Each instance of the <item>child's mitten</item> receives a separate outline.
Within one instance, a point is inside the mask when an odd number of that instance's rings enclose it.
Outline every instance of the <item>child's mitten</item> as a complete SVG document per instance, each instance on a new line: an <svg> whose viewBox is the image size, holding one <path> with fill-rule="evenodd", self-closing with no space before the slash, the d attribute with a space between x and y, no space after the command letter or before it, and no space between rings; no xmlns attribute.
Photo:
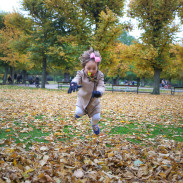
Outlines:
<svg viewBox="0 0 183 183"><path fill-rule="evenodd" d="M79 90L77 89L83 87L76 84L78 83L72 82L71 81L70 86L68 90L68 93L71 93L73 91L74 92Z"/></svg>
<svg viewBox="0 0 183 183"><path fill-rule="evenodd" d="M93 91L92 93L92 97L98 98L101 97L101 92L99 91Z"/></svg>

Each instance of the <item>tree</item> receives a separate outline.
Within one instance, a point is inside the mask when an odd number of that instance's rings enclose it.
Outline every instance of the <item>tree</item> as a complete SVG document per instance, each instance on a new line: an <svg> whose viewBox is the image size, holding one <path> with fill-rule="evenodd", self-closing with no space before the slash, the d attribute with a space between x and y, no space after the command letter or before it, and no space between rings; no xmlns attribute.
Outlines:
<svg viewBox="0 0 183 183"><path fill-rule="evenodd" d="M100 21L100 15L102 11L105 13L107 13L108 8L109 9L115 14L118 16L122 16L123 15L123 11L124 5L125 0L114 0L116 1L110 0L104 0L100 1L96 0L78 0L80 1L76 1L79 6L80 7L83 14L89 21L91 25L95 25L95 29L97 29Z"/></svg>
<svg viewBox="0 0 183 183"><path fill-rule="evenodd" d="M110 48L112 49L108 51L111 53L109 59L108 57L109 61L113 64L106 70L108 71L107 74L109 77L113 77L113 83L118 84L118 81L120 77L124 77L125 76L127 71L129 70L130 66L130 58L128 54L129 52L129 46L121 43L120 42L116 42L114 48Z"/></svg>
<svg viewBox="0 0 183 183"><path fill-rule="evenodd" d="M31 39L31 44L29 49L31 53L30 58L30 59L35 61L35 63L43 62L42 63L42 76L41 87L45 89L46 78L46 74L47 62L48 58L47 53L49 50L50 46L53 46L55 37L54 34L54 29L52 25L54 21L53 18L53 11L49 11L44 2L44 0L24 0L22 4L24 9L24 10L28 11L33 24L33 28L31 34L30 33Z"/></svg>
<svg viewBox="0 0 183 183"><path fill-rule="evenodd" d="M127 30L128 26L124 25L119 23L119 20L116 14L113 13L111 9L106 8L106 12L102 11L100 15L98 26L97 25L98 29L95 32L95 33L92 37L91 43L90 43L94 49L99 50L102 56L102 60L101 68L103 71L106 70L106 67L112 67L114 61L111 56L114 55L115 55L115 46L117 45L116 43L118 42L117 39L121 34L124 30L126 28Z"/></svg>
<svg viewBox="0 0 183 183"><path fill-rule="evenodd" d="M49 53L49 59L51 59L55 67L60 69L64 72L64 76L65 76L64 80L68 82L70 78L70 74L72 74L76 69L78 65L80 65L78 57L82 52L82 50L85 50L89 45L89 38L91 34L92 31L90 27L85 24L88 24L88 20L82 15L81 10L81 9L74 1L70 0L54 0L50 1L45 1L47 7L48 6L52 11L53 9L55 13L54 16L55 23L56 21L58 26L60 23L60 26L56 29L57 39L54 46L55 47L52 47ZM56 48L61 50L61 52L57 52Z"/></svg>
<svg viewBox="0 0 183 183"><path fill-rule="evenodd" d="M168 79L170 84L171 84L171 79L177 79L181 80L183 77L183 47L181 45L177 44L176 45L172 44L170 46L169 54L167 60L167 65L163 68L162 73L162 77Z"/></svg>
<svg viewBox="0 0 183 183"><path fill-rule="evenodd" d="M47 67L49 66L66 68L64 69L68 70L73 70L74 66L73 66L76 59L75 54L76 48L80 47L76 44L80 39L84 40L87 34L83 32L87 30L83 28L85 21L80 20L79 12L78 8L73 4L73 1L63 0L58 1L52 0L54 1L42 0L23 0L23 6L26 11L28 11L33 23L33 30L30 35L31 35L31 41L32 43L30 48L31 54L30 59L35 61L36 65L42 63L42 83L41 87L45 89L46 75L48 70Z"/></svg>
<svg viewBox="0 0 183 183"><path fill-rule="evenodd" d="M154 61L157 56L157 51L150 45L145 45L141 43L135 42L135 44L129 46L129 54L131 58L132 56L131 67L131 71L135 73L139 79L143 79L142 80L141 84L145 78L152 78L153 76L153 69L151 66L151 62ZM143 87L143 84L142 85Z"/></svg>
<svg viewBox="0 0 183 183"><path fill-rule="evenodd" d="M124 31L118 38L118 40L124 44L128 45L128 46L132 45L135 40L136 40L135 37L128 35L130 34L126 31Z"/></svg>
<svg viewBox="0 0 183 183"><path fill-rule="evenodd" d="M124 24L119 23L119 17L122 17L124 12L123 12L125 0L115 0L117 1L109 0L99 1L95 0L79 0L78 3L81 8L82 15L85 16L92 31L88 38L89 42L89 46L92 46L95 50L99 50L101 54L102 58L102 62L100 68L100 69L107 74L108 70L114 66L117 61L114 56L117 52L115 49L117 38L121 35L123 31L131 28L132 27L128 24L122 25ZM123 75L122 72L121 75Z"/></svg>
<svg viewBox="0 0 183 183"><path fill-rule="evenodd" d="M79 55L85 50L92 46L101 52L103 59L102 66L108 63L109 65L108 59L106 54L113 45L119 34L120 35L123 28L121 24L119 24L117 16L121 16L123 14L122 10L125 2L120 0L113 2L112 0L98 1L87 1L79 0L81 1L65 0L51 0L53 1L45 0L23 0L23 8L28 11L33 23L33 30L31 34L31 45L30 49L31 55L30 59L35 61L38 65L42 61L42 71L43 69L42 78L42 88L45 82L44 80L46 73L47 64L52 64L52 67L60 67L69 72L74 70L79 64ZM85 5L89 3L90 7Z"/></svg>
<svg viewBox="0 0 183 183"><path fill-rule="evenodd" d="M74 15L71 19L67 20L68 25L72 25L71 30L74 30L75 34L76 45L83 45L81 48L83 52L87 47L87 49L92 46L95 49L100 51L102 55L103 60L101 66L106 65L108 59L105 59L107 48L112 49L110 48L114 42L121 33L123 27L119 23L118 16L123 16L124 0L119 0L115 1L109 0L100 1L94 0L82 0L76 1L69 1L73 6L65 6L67 10L66 14ZM62 0L58 1L54 0L50 2L54 5L51 6L60 14L64 13L62 10L63 8L63 2L66 2ZM74 9L69 8L74 7Z"/></svg>
<svg viewBox="0 0 183 183"><path fill-rule="evenodd" d="M3 84L7 84L6 83L8 72L9 67L7 63L6 63L2 60L0 58L0 66L4 68L5 72L4 73L3 80ZM0 13L0 31L2 28L3 30L5 26L4 21L4 17L8 14L6 13ZM0 49L0 57L3 57L3 51L4 50Z"/></svg>
<svg viewBox="0 0 183 183"><path fill-rule="evenodd" d="M31 66L31 64L28 59L28 55L25 51L25 49L23 45L21 44L23 39L24 39L24 33L22 29L17 25L16 20L19 18L23 18L21 15L15 12L12 13L8 14L7 14L4 19L4 23L5 27L0 31L0 44L2 53L3 53L1 57L0 58L2 61L10 66L12 73L12 80L14 83L14 73L15 67L21 66L23 69L30 68ZM24 27L26 25L24 24L20 27ZM7 78L4 78L4 82L5 84L5 79Z"/></svg>
<svg viewBox="0 0 183 183"><path fill-rule="evenodd" d="M55 20L62 20L63 25L62 34L58 36L58 40L57 44L60 44L63 52L64 57L62 59L65 65L60 63L62 67L69 71L75 69L79 65L79 61L78 56L85 50L92 46L95 49L99 50L102 54L103 59L102 66L106 64L108 59L104 59L108 48L110 48L115 40L120 35L122 30L122 26L118 22L117 15L122 16L122 10L124 5L124 1L115 1L115 4L112 0L100 1L86 1L81 0L77 1L65 0L54 0L52 1L45 1L48 7L50 7L55 12L54 16Z"/></svg>
<svg viewBox="0 0 183 183"><path fill-rule="evenodd" d="M167 53L169 49L169 46L173 39L173 35L175 34L178 29L178 27L177 26L172 24L174 19L175 19L176 11L180 13L180 9L182 9L183 4L183 0L169 0L171 1L163 0L155 0L151 1L141 0L131 0L129 6L129 15L133 18L137 18L139 21L139 27L145 31L142 35L141 39L145 45L152 45L152 46L155 50L156 48L157 54L156 58L151 61L150 62L150 66L153 68L154 72L154 83L153 94L160 94L160 90L159 86L160 80L160 75L162 70L166 64L167 62L165 58Z"/></svg>

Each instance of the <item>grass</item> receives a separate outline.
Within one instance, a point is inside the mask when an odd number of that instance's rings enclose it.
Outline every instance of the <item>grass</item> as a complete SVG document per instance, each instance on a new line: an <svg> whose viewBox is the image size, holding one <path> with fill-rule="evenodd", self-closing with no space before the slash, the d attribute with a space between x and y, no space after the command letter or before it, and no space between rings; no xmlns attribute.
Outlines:
<svg viewBox="0 0 183 183"><path fill-rule="evenodd" d="M42 142L46 143L50 142L48 140L44 140L44 137L49 135L51 133L49 132L45 133L40 129L36 129L33 125L29 124L28 126L25 126L25 128L31 127L32 129L32 131L27 132L19 131L18 125L19 127L20 125L20 123L15 122L16 127L17 125L16 129L10 128L9 128L5 130L1 129L0 132L0 138L1 140L5 140L11 142L8 140L11 140L17 143L22 143L26 145L26 149L28 150L28 149L32 144L34 142ZM0 145L0 146L4 146L5 145Z"/></svg>
<svg viewBox="0 0 183 183"><path fill-rule="evenodd" d="M160 135L167 139L174 140L179 142L183 142L183 128L178 126L152 123L148 123L146 122L142 123L138 123L138 121L121 121L123 118L123 116L116 122L114 126L108 127L106 121L112 124L113 120L112 118L107 118L103 115L99 124L101 131L111 136L117 135L121 135L127 140L134 143L142 144L146 141L158 138ZM33 142L41 142L46 143L50 141L44 139L52 133L55 133L51 127L48 132L44 132L44 129L49 126L44 126L44 121L47 116L43 115L36 115L32 117L41 122L43 122L41 126L37 126L33 123L24 124L23 120L15 121L14 122L12 118L12 126L6 129L0 128L0 137L1 141L0 146L6 145L1 142L5 141L9 142L13 141L17 143L21 143L25 144L27 150ZM91 139L93 133L89 122L81 129L77 129L72 125L68 125L62 126L62 129L60 129L62 133L56 137L56 140L63 141L68 141L75 137L82 139L89 138L85 136L89 136ZM21 89L37 90L34 88L27 88L15 86L3 86L3 88L10 89ZM7 121L0 119L1 126L5 125ZM164 113L159 117L164 119ZM183 124L183 119L178 123ZM55 118L60 118L63 116L57 116ZM63 121L67 121L67 119L62 118ZM106 144L106 146L110 147L110 144ZM83 128L86 131L83 134ZM82 123L83 119L79 119ZM6 89L4 92L8 92ZM173 117L170 118L173 119ZM105 119L105 121L102 120Z"/></svg>
<svg viewBox="0 0 183 183"><path fill-rule="evenodd" d="M0 137L1 143L2 141L6 141L6 143L2 143L0 145L1 148L7 144L11 143L11 141L13 141L18 144L19 143L25 144L26 148L27 151L31 145L32 147L32 143L37 142L48 143L49 141L50 140L45 140L45 137L49 136L52 133L50 132L43 132L46 126L43 126L35 127L34 124L28 124L24 125L24 123L20 121L15 121L14 124L15 128L12 128L0 129ZM81 139L82 139L86 138L80 134L82 134L82 132L77 130L71 125L65 125L63 129L63 133L62 135L58 135L57 138L58 141L68 141L72 138L76 136L77 136ZM38 115L34 116L34 118L40 121L44 121L44 117L46 116L41 115ZM6 122L4 122L0 120L0 123L2 124ZM22 129L27 129L24 133L22 130ZM89 130L90 135L92 131L93 130ZM31 129L31 131L27 130L30 129Z"/></svg>
<svg viewBox="0 0 183 183"><path fill-rule="evenodd" d="M146 125L146 128L142 128L140 124L136 123L133 123L129 124L125 124L122 126L117 126L111 129L109 133L110 136L117 135L117 134L122 135L129 135L125 138L129 141L135 143L142 143L143 145L143 140L154 139L158 137L160 135L168 139L183 142L183 128L164 125L156 125L152 124L150 125ZM19 127L15 129L9 128L5 130L0 129L0 139L3 140L10 140L10 139L16 142L17 143L21 143L25 144L27 149L28 149L32 142L41 142L48 143L49 141L44 139L45 137L50 135L51 132L44 132L40 129L38 129L31 124L27 125L29 126L25 126L25 128L32 128L32 130L28 132L23 132L19 131ZM82 134L82 131L79 131L75 129L72 125L68 126L64 126L63 131L63 135L59 135L58 139L59 141L63 141L68 140L76 136L80 138L80 139L84 139L87 135L92 135L92 129L89 130L87 134ZM106 125L105 125L100 122L99 123L99 124L101 131L105 131ZM15 122L16 126L21 125L19 124ZM37 118L38 119L42 119L41 117ZM128 136L134 137L130 138ZM44 127L41 128L44 129ZM17 135L14 134L19 134Z"/></svg>
<svg viewBox="0 0 183 183"><path fill-rule="evenodd" d="M137 139L140 139L144 138L144 134L146 137L145 137L146 139L151 138L155 138L161 135L166 138L172 140L183 142L183 128L181 127L174 127L171 125L150 124L146 125L144 122L144 126L146 127L141 128L142 125L137 123L132 123L130 124L125 124L124 126L114 127L115 128L111 129L111 132L109 133L114 134L127 134L131 135L135 134L137 137ZM137 141L140 142L139 140ZM143 138L142 136L143 134Z"/></svg>

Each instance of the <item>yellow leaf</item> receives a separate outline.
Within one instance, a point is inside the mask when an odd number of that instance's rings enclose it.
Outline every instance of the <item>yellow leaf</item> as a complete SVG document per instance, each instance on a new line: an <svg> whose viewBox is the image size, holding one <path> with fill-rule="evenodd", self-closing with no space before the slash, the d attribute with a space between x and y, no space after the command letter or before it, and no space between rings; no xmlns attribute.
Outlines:
<svg viewBox="0 0 183 183"><path fill-rule="evenodd" d="M25 172L24 173L26 174L30 172L33 172L34 170L35 169L30 169Z"/></svg>
<svg viewBox="0 0 183 183"><path fill-rule="evenodd" d="M138 136L135 138L138 140L143 140Z"/></svg>
<svg viewBox="0 0 183 183"><path fill-rule="evenodd" d="M13 152L14 150L15 149L7 148L5 149L5 153L7 153L8 154Z"/></svg>
<svg viewBox="0 0 183 183"><path fill-rule="evenodd" d="M13 162L14 166L18 165L17 164L16 159L14 159Z"/></svg>
<svg viewBox="0 0 183 183"><path fill-rule="evenodd" d="M107 165L103 165L102 168L102 170L107 171L109 170L109 167Z"/></svg>
<svg viewBox="0 0 183 183"><path fill-rule="evenodd" d="M44 177L44 173L42 173L38 175L38 179L39 177L40 179Z"/></svg>
<svg viewBox="0 0 183 183"><path fill-rule="evenodd" d="M11 130L10 129L6 129L6 132L10 132Z"/></svg>
<svg viewBox="0 0 183 183"><path fill-rule="evenodd" d="M159 173L159 174L162 178L166 178L166 174L162 172Z"/></svg>
<svg viewBox="0 0 183 183"><path fill-rule="evenodd" d="M2 160L1 159L0 164L4 164L6 162Z"/></svg>
<svg viewBox="0 0 183 183"><path fill-rule="evenodd" d="M114 153L112 152L110 153L108 153L108 158L112 157L113 155L114 157Z"/></svg>
<svg viewBox="0 0 183 183"><path fill-rule="evenodd" d="M57 132L55 132L54 135L56 136L63 135L63 133Z"/></svg>
<svg viewBox="0 0 183 183"><path fill-rule="evenodd" d="M84 163L87 165L91 165L92 163L92 161L88 159L84 160Z"/></svg>

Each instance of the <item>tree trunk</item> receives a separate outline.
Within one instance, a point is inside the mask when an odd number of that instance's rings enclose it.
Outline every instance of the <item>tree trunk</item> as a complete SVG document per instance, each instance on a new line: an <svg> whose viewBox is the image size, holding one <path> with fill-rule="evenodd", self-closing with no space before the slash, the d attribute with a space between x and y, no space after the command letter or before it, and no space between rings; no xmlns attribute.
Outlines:
<svg viewBox="0 0 183 183"><path fill-rule="evenodd" d="M3 85L5 85L7 80L8 73L9 67L7 64L5 67L5 72L3 78Z"/></svg>
<svg viewBox="0 0 183 183"><path fill-rule="evenodd" d="M154 79L153 90L152 94L158 94L156 95L160 94L160 74L162 70L163 69L154 68Z"/></svg>
<svg viewBox="0 0 183 183"><path fill-rule="evenodd" d="M180 79L178 82L178 86L182 86L182 81Z"/></svg>
<svg viewBox="0 0 183 183"><path fill-rule="evenodd" d="M70 74L66 72L64 74L64 82L70 82Z"/></svg>
<svg viewBox="0 0 183 183"><path fill-rule="evenodd" d="M27 77L26 76L26 70L23 70L22 72L23 78L21 79L23 79L22 83L25 84L26 82Z"/></svg>
<svg viewBox="0 0 183 183"><path fill-rule="evenodd" d="M119 77L114 78L112 80L112 84L120 85L119 84Z"/></svg>
<svg viewBox="0 0 183 183"><path fill-rule="evenodd" d="M14 77L15 71L15 67L10 67L10 73L12 80L12 84L14 84Z"/></svg>
<svg viewBox="0 0 183 183"><path fill-rule="evenodd" d="M41 84L41 88L45 88L46 78L46 72L47 62L45 54L43 57L42 73L42 77Z"/></svg>
<svg viewBox="0 0 183 183"><path fill-rule="evenodd" d="M171 80L173 79L169 78L168 80L168 84L172 85L171 84Z"/></svg>
<svg viewBox="0 0 183 183"><path fill-rule="evenodd" d="M145 85L145 80L144 76L141 80L141 87L144 87Z"/></svg>
<svg viewBox="0 0 183 183"><path fill-rule="evenodd" d="M138 76L137 81L137 85L140 86L140 78Z"/></svg>

